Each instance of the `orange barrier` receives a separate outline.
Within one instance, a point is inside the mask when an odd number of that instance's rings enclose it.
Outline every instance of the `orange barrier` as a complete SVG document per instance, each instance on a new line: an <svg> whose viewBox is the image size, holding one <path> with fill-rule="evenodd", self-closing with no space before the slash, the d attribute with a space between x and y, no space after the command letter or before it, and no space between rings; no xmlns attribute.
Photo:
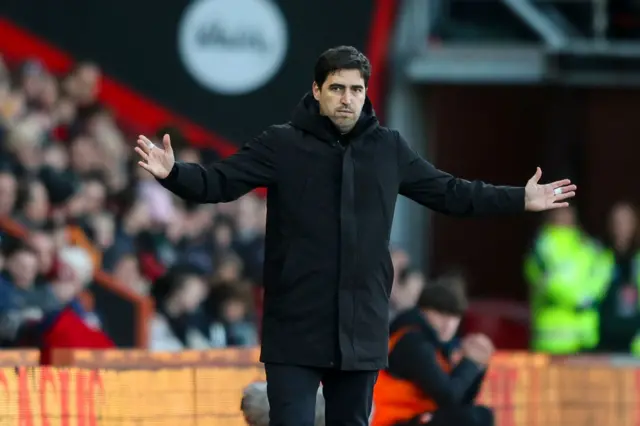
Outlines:
<svg viewBox="0 0 640 426"><path fill-rule="evenodd" d="M257 350L226 350L169 354L150 354L143 351L61 351L56 357L60 367L29 367L37 364L37 352L0 352L0 424L10 426L141 426L149 425L232 426L245 424L239 409L242 389L250 382L264 379L264 372L257 359ZM640 367L612 367L609 359L587 359L577 363L522 353L503 353L495 356L478 402L495 408L497 426L635 426L640 424ZM8 365L25 361L27 365L16 369Z"/></svg>

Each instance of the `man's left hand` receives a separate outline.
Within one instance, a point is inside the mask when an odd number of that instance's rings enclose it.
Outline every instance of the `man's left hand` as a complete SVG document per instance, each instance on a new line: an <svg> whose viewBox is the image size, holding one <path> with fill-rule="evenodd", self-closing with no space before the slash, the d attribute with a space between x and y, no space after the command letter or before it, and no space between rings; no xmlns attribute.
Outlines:
<svg viewBox="0 0 640 426"><path fill-rule="evenodd" d="M570 180L566 179L543 185L538 184L542 174L542 170L538 167L535 174L527 183L525 190L525 211L537 212L560 208L568 207L569 203L565 201L575 196L576 185L571 184Z"/></svg>

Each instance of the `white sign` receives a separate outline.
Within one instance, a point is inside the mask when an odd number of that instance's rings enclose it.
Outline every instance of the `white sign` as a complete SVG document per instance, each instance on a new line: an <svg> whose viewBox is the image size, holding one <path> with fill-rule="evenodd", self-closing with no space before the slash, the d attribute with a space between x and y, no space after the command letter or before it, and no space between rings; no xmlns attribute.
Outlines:
<svg viewBox="0 0 640 426"><path fill-rule="evenodd" d="M210 90L226 95L239 95L251 92L266 84L277 73L285 59L288 45L288 36L285 18L276 4L270 0L196 0L186 8L179 24L178 33L178 51L186 69L197 82Z"/></svg>

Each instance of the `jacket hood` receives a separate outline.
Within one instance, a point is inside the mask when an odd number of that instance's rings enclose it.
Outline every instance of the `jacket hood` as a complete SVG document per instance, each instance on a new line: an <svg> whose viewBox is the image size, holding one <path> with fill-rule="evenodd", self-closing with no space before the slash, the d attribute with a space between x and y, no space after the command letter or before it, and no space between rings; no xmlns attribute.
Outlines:
<svg viewBox="0 0 640 426"><path fill-rule="evenodd" d="M422 332L427 334L435 339L436 335L434 330L427 322L419 308L413 308L399 313L390 324L390 332L392 333L398 330L406 327L410 327L418 329Z"/></svg>
<svg viewBox="0 0 640 426"><path fill-rule="evenodd" d="M319 105L311 92L307 92L302 98L294 110L291 122L293 126L309 133L326 142L333 143L336 139L344 138L329 118L320 114ZM367 96L359 119L354 128L346 136L348 139L352 139L370 131L377 127L379 123L374 111L373 106Z"/></svg>

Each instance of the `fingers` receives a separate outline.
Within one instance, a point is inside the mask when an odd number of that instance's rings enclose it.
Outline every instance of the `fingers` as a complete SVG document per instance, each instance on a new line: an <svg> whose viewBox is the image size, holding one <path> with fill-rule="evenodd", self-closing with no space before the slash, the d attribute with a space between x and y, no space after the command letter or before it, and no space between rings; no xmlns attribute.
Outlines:
<svg viewBox="0 0 640 426"><path fill-rule="evenodd" d="M171 152L172 150L172 148L169 134L165 134L163 138L163 146L165 151L167 152Z"/></svg>
<svg viewBox="0 0 640 426"><path fill-rule="evenodd" d="M150 166L146 163L144 161L140 161L139 160L138 165L150 173L154 174L153 173Z"/></svg>
<svg viewBox="0 0 640 426"><path fill-rule="evenodd" d="M554 196L555 201L559 201L571 198L575 196L577 194L573 191L569 191L571 192L564 192L560 194Z"/></svg>
<svg viewBox="0 0 640 426"><path fill-rule="evenodd" d="M550 184L553 189L554 189L567 186L571 184L571 181L568 179L562 179L564 180L557 181ZM567 189L570 190L574 190L576 189L575 185L571 185L573 186L573 189Z"/></svg>
<svg viewBox="0 0 640 426"><path fill-rule="evenodd" d="M532 183L537 184L539 181L542 175L542 172L540 167L537 167L535 173L530 180Z"/></svg>
<svg viewBox="0 0 640 426"><path fill-rule="evenodd" d="M140 147L136 147L135 150L145 162L148 162L149 160L149 155L145 152Z"/></svg>
<svg viewBox="0 0 640 426"><path fill-rule="evenodd" d="M137 143L144 153L149 154L150 150L152 149L154 145L153 144L149 139L142 135L140 135L137 141Z"/></svg>

